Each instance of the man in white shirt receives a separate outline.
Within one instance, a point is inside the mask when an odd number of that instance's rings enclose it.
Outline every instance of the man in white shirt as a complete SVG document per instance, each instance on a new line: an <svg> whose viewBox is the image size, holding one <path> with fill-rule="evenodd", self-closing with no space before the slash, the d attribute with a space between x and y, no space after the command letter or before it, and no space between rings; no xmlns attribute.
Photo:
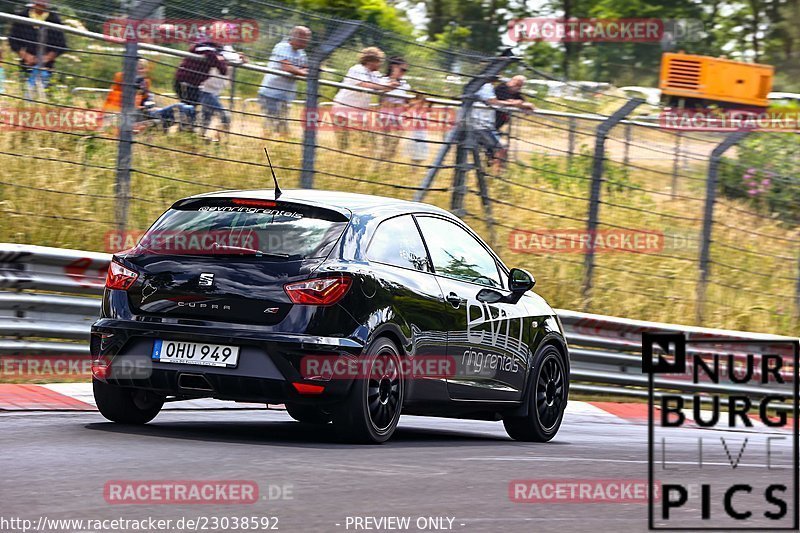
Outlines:
<svg viewBox="0 0 800 533"><path fill-rule="evenodd" d="M266 120L265 127L281 135L287 134L288 130L287 118L290 105L296 94L296 81L295 77L276 74L265 74L259 92L259 97ZM296 26L291 31L288 39L280 42L274 47L268 64L268 68L279 70L295 76L305 77L308 73L306 48L311 39L311 30L303 26Z"/></svg>
<svg viewBox="0 0 800 533"><path fill-rule="evenodd" d="M337 126L344 126L337 130L340 150L347 149L349 142L348 129L364 129L365 121L373 95L367 92L360 91L342 87L333 98ZM342 82L347 86L358 87L383 92L388 92L398 87L400 83L394 80L382 84L379 70L385 56L382 50L376 47L367 47L360 51L358 63L349 69ZM366 138L361 138L362 145L366 145Z"/></svg>

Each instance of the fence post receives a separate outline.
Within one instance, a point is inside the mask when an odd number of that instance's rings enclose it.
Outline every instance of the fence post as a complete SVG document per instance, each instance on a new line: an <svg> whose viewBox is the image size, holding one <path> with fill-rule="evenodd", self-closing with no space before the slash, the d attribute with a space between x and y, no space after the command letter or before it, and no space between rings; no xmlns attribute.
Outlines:
<svg viewBox="0 0 800 533"><path fill-rule="evenodd" d="M624 156L623 160L624 168L624 172L627 179L629 174L630 152L630 148L632 132L632 126L630 122L626 122L625 126L624 135Z"/></svg>
<svg viewBox="0 0 800 533"><path fill-rule="evenodd" d="M682 130L678 130L675 137L675 147L673 165L671 189L671 197L674 199L677 193L678 177L681 153L682 147L681 149L683 133Z"/></svg>
<svg viewBox="0 0 800 533"><path fill-rule="evenodd" d="M599 211L600 197L602 188L605 157L605 143L610 130L632 112L635 108L644 103L643 99L635 98L628 101L597 127L596 132L592 172L589 208L587 222L587 233L590 237L589 246L584 259L584 277L582 291L584 309L588 309L590 305L593 280L595 245L594 237L596 233L599 219Z"/></svg>
<svg viewBox="0 0 800 533"><path fill-rule="evenodd" d="M122 98L119 124L118 151L116 165L116 181L115 185L117 229L121 232L125 231L127 223L130 195L130 183L133 137L133 128L136 117L136 76L138 56L138 42L134 40L126 41L123 65ZM142 0L131 6L129 19L134 20L140 20L145 18L161 5L161 0Z"/></svg>
<svg viewBox="0 0 800 533"><path fill-rule="evenodd" d="M460 218L464 216L463 200L466 193L466 176L471 166L468 160L468 150L466 147L466 130L462 130L457 139L455 171L450 210L454 214Z"/></svg>
<svg viewBox="0 0 800 533"><path fill-rule="evenodd" d="M713 216L716 197L719 165L723 155L728 149L737 144L749 134L749 130L740 130L732 133L714 148L710 156L706 187L706 195L702 230L701 235L701 248L699 258L699 278L696 293L696 323L700 324L704 318L704 308L707 284L710 268L710 248L712 240Z"/></svg>
<svg viewBox="0 0 800 533"><path fill-rule="evenodd" d="M335 28L317 48L312 51L308 66L308 73L306 79L306 106L302 121L304 128L302 166L300 185L302 188L311 189L314 185L315 163L318 123L309 124L308 113L317 111L319 100L319 86L321 67L322 62L349 39L362 24L357 21L340 21Z"/></svg>
<svg viewBox="0 0 800 533"><path fill-rule="evenodd" d="M568 120L569 125L568 138L568 170L571 171L572 170L575 151L576 132L577 126L577 121L574 116L570 116Z"/></svg>

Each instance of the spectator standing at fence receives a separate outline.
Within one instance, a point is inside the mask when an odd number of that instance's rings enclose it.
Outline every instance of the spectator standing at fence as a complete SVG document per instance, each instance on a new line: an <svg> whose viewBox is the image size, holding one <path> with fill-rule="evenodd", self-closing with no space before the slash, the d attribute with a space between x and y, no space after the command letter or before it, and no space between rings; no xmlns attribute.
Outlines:
<svg viewBox="0 0 800 533"><path fill-rule="evenodd" d="M308 75L308 64L305 50L311 39L312 34L309 28L302 26L296 26L291 31L287 39L276 44L272 51L268 65L270 69L280 70L292 76L285 76L278 74L265 74L259 92L259 98L265 118L265 128L283 136L288 133L288 114L291 102L296 98L296 80L293 76L304 77Z"/></svg>
<svg viewBox="0 0 800 533"><path fill-rule="evenodd" d="M522 89L526 81L525 77L521 75L516 75L506 82L498 84L495 88L496 97L500 100L509 101L514 101L518 102L518 107L530 111L534 110L534 105L525 101L525 97L522 93ZM495 121L495 129L500 130L510 119L510 114L505 111L497 111Z"/></svg>
<svg viewBox="0 0 800 533"><path fill-rule="evenodd" d="M526 108L526 103L520 99L504 100L499 99L491 82L486 82L475 94L475 99L470 118L471 125L479 145L484 148L495 173L499 172L506 159L507 153L507 148L501 141L496 126L496 114L495 107L509 107Z"/></svg>
<svg viewBox="0 0 800 533"><path fill-rule="evenodd" d="M37 92L37 87L43 91L49 87L56 60L65 50L67 45L65 35L63 31L39 25L20 22L13 22L8 39L11 49L19 56L20 64L26 85L26 96L30 98ZM17 15L36 21L63 24L58 14L50 9L49 2L45 0L35 0L33 4L22 9Z"/></svg>
<svg viewBox="0 0 800 533"><path fill-rule="evenodd" d="M395 88L383 94L380 99L379 114L378 118L383 130L381 160L386 161L392 160L395 156L404 127L407 122L406 112L408 108L408 103L411 97L411 88L405 76L408 70L408 63L401 57L395 56L388 59L386 74L380 81L382 85L388 85L394 82L398 84Z"/></svg>
<svg viewBox="0 0 800 533"><path fill-rule="evenodd" d="M177 68L174 84L174 89L180 101L185 105L184 109L188 115L189 123L188 127L193 129L197 108L200 103L200 87L209 77L212 69L216 69L219 75L226 76L228 72L228 66L222 54L222 48L207 37L201 37L190 47L189 52L202 56L199 58L185 57Z"/></svg>
<svg viewBox="0 0 800 533"><path fill-rule="evenodd" d="M338 141L340 150L346 150L349 145L349 128L364 131L372 98L371 93L358 90L355 88L369 89L375 91L388 92L400 86L400 82L393 80L386 83L382 83L379 71L385 57L384 51L376 47L368 47L361 50L358 63L349 69L342 82L346 87L339 90L333 100L335 109L334 114L337 123ZM364 147L367 142L366 136L360 136L361 143Z"/></svg>
<svg viewBox="0 0 800 533"><path fill-rule="evenodd" d="M214 115L219 115L223 132L230 131L231 119L230 113L223 105L221 99L221 92L230 86L233 73L233 68L229 69L229 75L223 75L216 67L212 67L209 72L209 76L200 86L200 95L199 100L202 107L202 115L201 124L204 137ZM247 59L244 55L235 51L231 45L225 45L219 52L226 64L234 66L246 63ZM224 35L231 30L225 22L217 22L212 29L212 35ZM208 140L219 141L219 136L206 138Z"/></svg>
<svg viewBox="0 0 800 533"><path fill-rule="evenodd" d="M420 165L424 164L428 157L429 146L427 132L430 125L428 118L431 111L431 104L422 94L415 94L413 98L409 103L406 112L413 126L411 132L411 141L408 146L408 152L413 164Z"/></svg>

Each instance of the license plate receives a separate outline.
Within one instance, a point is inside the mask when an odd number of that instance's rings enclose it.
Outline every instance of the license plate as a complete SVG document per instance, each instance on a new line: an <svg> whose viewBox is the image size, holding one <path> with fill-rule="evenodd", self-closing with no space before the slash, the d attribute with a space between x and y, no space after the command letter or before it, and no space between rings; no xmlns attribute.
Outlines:
<svg viewBox="0 0 800 533"><path fill-rule="evenodd" d="M238 363L239 347L212 344L164 340L156 340L154 344L152 359L159 362L185 364L205 366L235 368Z"/></svg>

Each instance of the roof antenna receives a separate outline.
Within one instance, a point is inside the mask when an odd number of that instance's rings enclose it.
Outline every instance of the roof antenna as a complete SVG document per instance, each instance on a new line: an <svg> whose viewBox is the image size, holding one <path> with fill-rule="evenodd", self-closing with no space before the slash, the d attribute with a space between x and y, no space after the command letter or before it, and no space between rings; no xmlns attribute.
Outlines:
<svg viewBox="0 0 800 533"><path fill-rule="evenodd" d="M270 168L275 185L274 198L276 201L281 196L282 192L279 186L277 178L275 174L274 170L268 151L265 146L264 149Z"/></svg>

